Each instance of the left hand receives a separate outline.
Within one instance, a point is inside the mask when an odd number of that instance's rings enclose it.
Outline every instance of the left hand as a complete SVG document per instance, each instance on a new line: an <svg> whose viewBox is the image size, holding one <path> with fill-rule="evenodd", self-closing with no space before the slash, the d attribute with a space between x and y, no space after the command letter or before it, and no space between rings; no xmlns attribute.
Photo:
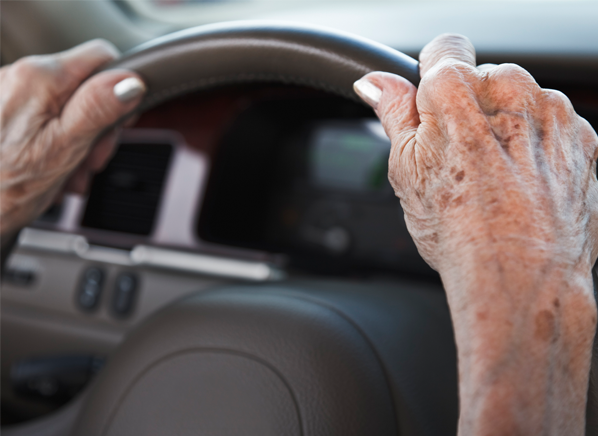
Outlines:
<svg viewBox="0 0 598 436"><path fill-rule="evenodd" d="M48 207L70 178L69 187L77 191L84 191L91 174L101 169L113 152L116 135L116 130L104 131L138 105L146 88L135 73L122 70L106 71L87 79L96 70L119 56L118 50L105 40L94 40L59 54L27 57L0 69L0 115L2 122L0 141L0 235L4 237L14 232L35 218ZM128 92L118 98L114 91L114 86L128 78ZM103 138L95 141L104 132Z"/></svg>

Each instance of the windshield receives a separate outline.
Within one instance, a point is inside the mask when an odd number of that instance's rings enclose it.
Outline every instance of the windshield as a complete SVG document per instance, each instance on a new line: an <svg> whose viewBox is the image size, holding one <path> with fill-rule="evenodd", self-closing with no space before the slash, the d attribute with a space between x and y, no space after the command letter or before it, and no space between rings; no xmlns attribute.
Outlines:
<svg viewBox="0 0 598 436"><path fill-rule="evenodd" d="M328 22L331 27L344 27L342 22L348 16L361 16L361 20L366 20L376 12L399 18L404 11L410 12L417 11L421 15L428 11L435 11L446 9L449 14L446 18L450 18L451 13L474 9L486 10L491 17L493 10L510 9L536 9L559 4L594 3L598 0L448 0L273 0L124 0L137 15L157 21L171 23L180 27L234 20L255 19L283 19L291 21L316 22L320 24Z"/></svg>
<svg viewBox="0 0 598 436"><path fill-rule="evenodd" d="M595 28L598 0L124 0L138 17L165 27L158 28L164 33L193 26L236 20L274 20L327 27L359 35L382 43L415 56L425 43L441 33L459 33L468 36L480 51L502 53L550 51L570 54L573 46L577 52L595 52L595 38L587 33L587 29Z"/></svg>

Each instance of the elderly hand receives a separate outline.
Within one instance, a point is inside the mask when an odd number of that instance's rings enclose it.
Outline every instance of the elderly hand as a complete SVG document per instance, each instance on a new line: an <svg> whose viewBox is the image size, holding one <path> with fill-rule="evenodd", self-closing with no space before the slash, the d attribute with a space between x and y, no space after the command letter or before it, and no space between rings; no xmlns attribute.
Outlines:
<svg viewBox="0 0 598 436"><path fill-rule="evenodd" d="M95 70L119 56L117 49L104 40L94 40L59 54L27 57L0 69L0 113L2 125L0 136L0 235L5 236L24 226L47 208L71 176L69 184L78 191L83 190L91 173L102 168L113 151L116 131L103 132L136 106L145 90L143 82L131 71L108 71L88 78ZM106 133L97 143L93 143L101 133Z"/></svg>
<svg viewBox="0 0 598 436"><path fill-rule="evenodd" d="M526 70L511 64L476 68L474 48L466 38L455 35L442 35L426 46L420 55L421 83L418 89L400 77L385 73L372 73L355 83L356 92L375 109L392 142L388 176L404 209L407 226L424 259L440 273L447 293L458 346L461 413L459 428L460 435L583 435L592 341L596 330L596 309L590 272L598 253L598 183L596 177L598 138L589 124L577 115L568 99L557 91L541 89Z"/></svg>

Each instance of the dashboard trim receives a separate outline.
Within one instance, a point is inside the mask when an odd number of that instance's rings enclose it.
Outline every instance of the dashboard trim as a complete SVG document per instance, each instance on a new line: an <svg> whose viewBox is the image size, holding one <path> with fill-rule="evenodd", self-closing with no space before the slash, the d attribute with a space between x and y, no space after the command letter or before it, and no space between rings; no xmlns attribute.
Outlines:
<svg viewBox="0 0 598 436"><path fill-rule="evenodd" d="M137 266L187 272L195 274L252 281L267 281L280 280L286 277L284 271L266 262L243 260L152 247L145 245L137 245L130 251L93 245L89 244L85 236L27 228L20 233L18 244L19 248L45 251L76 256L84 260L100 262L125 266Z"/></svg>
<svg viewBox="0 0 598 436"><path fill-rule="evenodd" d="M135 265L169 269L229 278L256 281L267 281L284 279L285 275L282 271L263 262L259 262L222 258L214 256L204 255L157 248L140 245L131 250L130 257Z"/></svg>

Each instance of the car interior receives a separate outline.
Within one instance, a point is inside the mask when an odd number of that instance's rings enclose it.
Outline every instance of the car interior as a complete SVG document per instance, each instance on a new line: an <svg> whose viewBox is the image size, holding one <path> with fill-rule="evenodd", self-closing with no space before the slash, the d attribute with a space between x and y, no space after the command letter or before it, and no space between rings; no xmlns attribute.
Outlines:
<svg viewBox="0 0 598 436"><path fill-rule="evenodd" d="M57 52L94 38L110 40L125 54L108 68L129 68L141 74L149 90L132 123L121 131L116 152L104 170L96 175L86 196L68 194L22 231L1 275L1 431L8 436L129 435L456 435L459 412L457 359L450 314L439 275L421 259L404 222L401 205L387 179L390 142L374 112L353 93L351 84L369 71L390 71L418 84L417 52L430 40L445 31L467 35L476 47L478 64L514 62L527 69L542 87L560 90L568 96L578 113L598 129L598 1L436 1L116 0L0 1L1 63L5 66L24 56ZM594 356L588 397L586 435L598 436L598 349Z"/></svg>

